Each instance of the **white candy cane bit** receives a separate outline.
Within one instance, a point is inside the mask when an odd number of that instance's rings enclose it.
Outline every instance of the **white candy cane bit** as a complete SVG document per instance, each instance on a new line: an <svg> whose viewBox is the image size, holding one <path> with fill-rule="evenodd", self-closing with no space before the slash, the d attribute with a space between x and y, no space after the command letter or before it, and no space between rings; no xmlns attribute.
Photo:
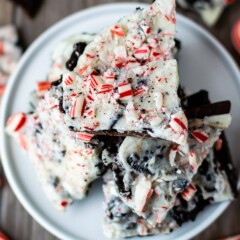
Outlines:
<svg viewBox="0 0 240 240"><path fill-rule="evenodd" d="M120 26L116 25L114 27L110 29L110 30L112 34L112 35L116 35L122 37L126 36L125 35L125 34L123 30Z"/></svg>
<svg viewBox="0 0 240 240"><path fill-rule="evenodd" d="M108 71L107 69L107 71L103 73L103 80L107 83L113 83L115 79L115 75L114 72L109 69Z"/></svg>
<svg viewBox="0 0 240 240"><path fill-rule="evenodd" d="M178 151L178 147L176 146L174 146L170 149L169 154L169 161L171 166L175 166L176 165L175 162L176 155Z"/></svg>
<svg viewBox="0 0 240 240"><path fill-rule="evenodd" d="M26 122L27 118L25 113L19 112L20 113L16 113L9 117L6 124L7 128L7 129L10 133L19 131L24 125Z"/></svg>
<svg viewBox="0 0 240 240"><path fill-rule="evenodd" d="M149 38L147 39L148 45L151 49L155 49L158 45L158 39L153 38Z"/></svg>
<svg viewBox="0 0 240 240"><path fill-rule="evenodd" d="M119 98L122 100L129 100L132 96L132 91L131 84L130 84L126 82L118 85Z"/></svg>
<svg viewBox="0 0 240 240"><path fill-rule="evenodd" d="M193 171L194 170L197 168L197 162L196 153L194 151L190 151L189 154L189 163Z"/></svg>
<svg viewBox="0 0 240 240"><path fill-rule="evenodd" d="M161 190L159 186L157 186L154 188L154 191L159 197L161 193Z"/></svg>
<svg viewBox="0 0 240 240"><path fill-rule="evenodd" d="M195 194L197 190L194 184L190 183L188 187L181 193L182 197L187 201L190 201Z"/></svg>
<svg viewBox="0 0 240 240"><path fill-rule="evenodd" d="M134 97L138 96L142 96L145 92L146 90L143 88L141 87L135 90L133 95Z"/></svg>
<svg viewBox="0 0 240 240"><path fill-rule="evenodd" d="M86 99L82 95L78 97L73 101L72 109L71 107L70 113L70 117L72 118L81 117L84 113L84 112L86 105Z"/></svg>
<svg viewBox="0 0 240 240"><path fill-rule="evenodd" d="M164 94L160 92L156 92L154 95L155 97L155 101L156 109L159 111L163 110L162 109L164 98Z"/></svg>
<svg viewBox="0 0 240 240"><path fill-rule="evenodd" d="M145 34L147 35L151 33L151 28L149 26L145 25L140 25L140 26Z"/></svg>
<svg viewBox="0 0 240 240"><path fill-rule="evenodd" d="M77 139L84 142L90 142L91 140L94 136L94 134L92 134L84 132L79 132L77 133L76 134L76 139Z"/></svg>
<svg viewBox="0 0 240 240"><path fill-rule="evenodd" d="M37 95L40 97L42 97L45 93L46 92L51 88L51 83L48 81L44 81L46 82L38 82L37 85Z"/></svg>
<svg viewBox="0 0 240 240"><path fill-rule="evenodd" d="M207 134L203 132L198 130L195 130L191 132L191 134L198 142L202 143L206 142L209 138Z"/></svg>
<svg viewBox="0 0 240 240"><path fill-rule="evenodd" d="M135 191L135 203L136 211L138 212L142 212L146 203L149 192L151 189L151 183L146 177L142 176L140 176L137 183Z"/></svg>
<svg viewBox="0 0 240 240"><path fill-rule="evenodd" d="M115 59L118 60L116 59L125 60L127 58L127 54L126 49L124 46L119 46L115 48L114 51Z"/></svg>
<svg viewBox="0 0 240 240"><path fill-rule="evenodd" d="M188 126L187 121L187 119L184 113L182 111L177 113L171 116L171 120L169 124L170 126L175 132L180 133L181 133L187 130Z"/></svg>
<svg viewBox="0 0 240 240"><path fill-rule="evenodd" d="M63 79L63 83L67 86L71 85L75 81L75 77L74 73L66 73L68 74L64 74Z"/></svg>
<svg viewBox="0 0 240 240"><path fill-rule="evenodd" d="M146 60L149 58L149 53L150 51L148 46L146 45L148 44L143 44L141 47L134 51L134 55L137 59Z"/></svg>
<svg viewBox="0 0 240 240"><path fill-rule="evenodd" d="M110 84L103 84L98 92L98 94L103 94L104 93L111 92L113 90L113 86Z"/></svg>
<svg viewBox="0 0 240 240"><path fill-rule="evenodd" d="M98 89L98 87L102 85L102 81L100 76L93 75L89 75L88 80L89 82L90 80L90 88L93 89Z"/></svg>

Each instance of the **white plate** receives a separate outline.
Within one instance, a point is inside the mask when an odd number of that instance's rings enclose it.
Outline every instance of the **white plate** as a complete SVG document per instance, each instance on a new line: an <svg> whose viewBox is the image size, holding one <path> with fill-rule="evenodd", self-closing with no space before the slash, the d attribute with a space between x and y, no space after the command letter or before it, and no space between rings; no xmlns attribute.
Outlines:
<svg viewBox="0 0 240 240"><path fill-rule="evenodd" d="M23 154L18 145L1 130L1 149L3 166L10 185L21 203L32 216L46 229L61 239L105 239L101 229L101 218L103 214L102 206L103 198L100 183L94 184L87 199L74 204L64 213L58 212L52 207L38 183L34 169L27 156ZM233 104L232 110L233 122L227 134L235 163L239 154L240 125L237 123L240 118L240 90L239 71L231 58L218 42L205 31L194 23L182 16L178 15L177 20L178 37L183 41L183 47L180 56L180 76L182 84L187 86L190 90L195 91L203 88L210 91L212 100L219 100L230 99ZM103 27L108 26L116 21L121 17L131 12L138 6L145 6L138 3L126 3L122 4L113 4L96 7L79 12L54 25L36 40L24 55L14 75L10 81L2 104L1 121L1 129L3 129L8 116L17 111L28 111L28 98L30 91L34 89L36 81L45 79L50 63L50 54L54 46L62 39L79 32L97 32ZM148 240L179 239L189 239L204 229L220 215L228 205L226 202L209 207L199 215L195 222L188 223L178 230L168 235L147 237Z"/></svg>

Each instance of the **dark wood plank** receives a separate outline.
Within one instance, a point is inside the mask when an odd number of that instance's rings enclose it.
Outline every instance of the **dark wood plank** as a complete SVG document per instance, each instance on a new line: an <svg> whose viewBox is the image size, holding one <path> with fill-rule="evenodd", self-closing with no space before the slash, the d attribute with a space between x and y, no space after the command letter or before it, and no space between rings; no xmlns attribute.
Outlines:
<svg viewBox="0 0 240 240"><path fill-rule="evenodd" d="M15 17L13 18L19 28L26 47L30 45L34 39L50 26L66 16L85 8L95 5L114 2L122 2L124 1L112 0L90 0L86 1L82 0L45 0L45 2L37 16L33 19L28 18L24 12L19 8L17 8ZM3 192L0 216L0 225L13 240L53 240L57 239L45 230L29 216L29 214L25 211L12 192L8 185L6 185ZM208 28L202 24L202 22L199 16L191 12L179 9L177 10L200 24L219 39L232 55L240 66L240 58L237 54L232 45L230 37L230 32L234 23L240 16L240 7L239 0L236 0L234 4L232 5L225 11L220 20L213 28ZM240 225L238 224L240 212L240 200L239 200L232 203L225 213L221 217L198 236L193 240L214 239L232 234L240 233ZM0 0L0 25L10 23L12 19L13 7L11 3L6 0ZM142 0L138 2L152 2L149 0ZM134 0L129 1L134 3Z"/></svg>
<svg viewBox="0 0 240 240"><path fill-rule="evenodd" d="M11 23L12 17L13 6L11 2L4 0L0 0L0 26Z"/></svg>

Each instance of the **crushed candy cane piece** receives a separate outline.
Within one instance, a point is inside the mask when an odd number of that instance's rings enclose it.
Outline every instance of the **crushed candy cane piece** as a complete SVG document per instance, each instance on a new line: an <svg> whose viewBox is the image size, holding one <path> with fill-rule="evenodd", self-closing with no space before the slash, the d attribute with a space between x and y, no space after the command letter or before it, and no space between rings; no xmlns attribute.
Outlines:
<svg viewBox="0 0 240 240"><path fill-rule="evenodd" d="M182 197L187 201L190 201L195 194L197 190L194 184L190 183L188 187L181 193Z"/></svg>
<svg viewBox="0 0 240 240"><path fill-rule="evenodd" d="M3 55L4 53L4 42L2 41L0 41L0 55Z"/></svg>
<svg viewBox="0 0 240 240"><path fill-rule="evenodd" d="M169 161L171 166L175 166L176 164L175 165L175 160L178 149L178 147L176 146L174 146L170 149L169 154Z"/></svg>
<svg viewBox="0 0 240 240"><path fill-rule="evenodd" d="M132 96L132 91L131 84L130 84L127 82L123 83L118 85L119 98L122 100L129 100Z"/></svg>
<svg viewBox="0 0 240 240"><path fill-rule="evenodd" d="M215 146L216 151L220 151L222 149L223 141L221 138L219 138L216 143Z"/></svg>
<svg viewBox="0 0 240 240"><path fill-rule="evenodd" d="M190 150L189 157L189 163L193 171L194 170L195 170L197 166L197 160L195 152L191 151Z"/></svg>
<svg viewBox="0 0 240 240"><path fill-rule="evenodd" d="M100 94L110 92L113 90L113 86L110 84L103 84L98 92L98 94Z"/></svg>
<svg viewBox="0 0 240 240"><path fill-rule="evenodd" d="M90 82L90 88L92 89L96 89L100 86L102 85L101 77L100 76L92 75L93 74L89 75L88 79Z"/></svg>
<svg viewBox="0 0 240 240"><path fill-rule="evenodd" d="M134 97L143 95L146 90L143 88L141 87L135 90L133 95Z"/></svg>
<svg viewBox="0 0 240 240"><path fill-rule="evenodd" d="M42 81L44 82L38 82L37 85L37 94L40 98L41 97L51 88L51 83L47 81Z"/></svg>
<svg viewBox="0 0 240 240"><path fill-rule="evenodd" d="M66 86L73 84L75 77L73 73L68 73L63 76L63 81Z"/></svg>
<svg viewBox="0 0 240 240"><path fill-rule="evenodd" d="M151 28L149 26L145 25L140 25L144 33L147 35L151 33Z"/></svg>
<svg viewBox="0 0 240 240"><path fill-rule="evenodd" d="M103 80L107 83L111 83L115 80L115 76L114 72L109 69L108 71L107 69L107 71L103 73Z"/></svg>
<svg viewBox="0 0 240 240"><path fill-rule="evenodd" d="M149 58L149 54L150 52L149 48L147 44L143 44L141 47L134 51L134 55L137 59L146 60Z"/></svg>
<svg viewBox="0 0 240 240"><path fill-rule="evenodd" d="M6 123L8 131L12 132L16 132L21 129L21 127L25 124L26 120L27 120L26 115L25 113L19 112L20 113L16 113L9 117L8 121L7 119L7 125Z"/></svg>
<svg viewBox="0 0 240 240"><path fill-rule="evenodd" d="M91 140L94 136L94 134L92 134L85 132L78 132L76 135L76 139L77 139L84 142L90 142Z"/></svg>
<svg viewBox="0 0 240 240"><path fill-rule="evenodd" d="M177 114L173 114L172 117L172 118L169 124L172 129L176 132L180 132L180 133L187 130L188 126L187 121L187 119L184 113L182 112L178 112Z"/></svg>
<svg viewBox="0 0 240 240"><path fill-rule="evenodd" d="M84 113L84 112L86 105L86 99L82 95L78 97L73 101L72 109L71 107L70 115L72 118L81 117Z"/></svg>
<svg viewBox="0 0 240 240"><path fill-rule="evenodd" d="M116 35L122 37L126 36L125 35L124 31L123 30L120 26L116 25L112 28L110 29L112 30L110 30L112 34L112 35Z"/></svg>
<svg viewBox="0 0 240 240"><path fill-rule="evenodd" d="M198 130L194 130L191 134L198 142L203 143L207 141L209 139L207 134L203 132Z"/></svg>

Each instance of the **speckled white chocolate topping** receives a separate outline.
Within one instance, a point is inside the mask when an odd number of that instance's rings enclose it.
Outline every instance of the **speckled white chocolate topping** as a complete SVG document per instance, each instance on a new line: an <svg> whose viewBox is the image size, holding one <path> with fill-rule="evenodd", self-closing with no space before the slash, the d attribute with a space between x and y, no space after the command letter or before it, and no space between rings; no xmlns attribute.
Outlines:
<svg viewBox="0 0 240 240"><path fill-rule="evenodd" d="M158 0L145 9L139 9L130 15L122 18L113 26L102 30L86 48L83 55L79 58L77 66L74 70L80 75L88 75L97 70L103 73L110 67L120 67L129 68L145 64L147 62L168 59L172 58L171 50L174 45L175 27L176 23L175 14L175 0Z"/></svg>
<svg viewBox="0 0 240 240"><path fill-rule="evenodd" d="M91 75L85 78L73 73L68 73L63 76L63 107L66 113L65 118L66 124L79 131L117 130L119 132L135 131L136 132L146 132L153 137L157 137L181 144L185 144L186 142L188 124L186 117L181 108L177 94L177 90L179 82L177 64L176 60L169 60L167 61L152 62L143 66L132 68L128 70L111 68L101 76Z"/></svg>
<svg viewBox="0 0 240 240"><path fill-rule="evenodd" d="M208 26L212 26L217 22L225 8L225 7L233 1L229 0L210 0L206 1L196 0L192 7L190 6L188 2L185 0L177 0L177 3L181 6L185 8L191 7L192 8L196 10L201 16L203 20Z"/></svg>
<svg viewBox="0 0 240 240"><path fill-rule="evenodd" d="M48 80L51 82L58 80L61 75L65 72L69 70L66 69L66 62L70 57L73 51L73 45L79 42L83 42L87 44L88 43L92 41L94 37L94 35L85 33L87 34L79 34L75 35L63 40L55 47L52 53L51 60L51 65L50 69L48 73Z"/></svg>
<svg viewBox="0 0 240 240"><path fill-rule="evenodd" d="M97 165L100 161L98 157L98 148L87 145L76 139L74 134L71 133L65 124L63 118L63 114L59 111L57 107L59 103L56 97L59 93L58 89L53 89L45 95L45 98L40 100L35 114L26 115L27 120L23 126L17 131L10 131L13 136L18 140L20 144L27 152L30 158L34 163L39 180L47 196L59 210L60 209L67 206L75 199L81 199L85 196L88 189L88 185L95 179L97 178L99 173Z"/></svg>

